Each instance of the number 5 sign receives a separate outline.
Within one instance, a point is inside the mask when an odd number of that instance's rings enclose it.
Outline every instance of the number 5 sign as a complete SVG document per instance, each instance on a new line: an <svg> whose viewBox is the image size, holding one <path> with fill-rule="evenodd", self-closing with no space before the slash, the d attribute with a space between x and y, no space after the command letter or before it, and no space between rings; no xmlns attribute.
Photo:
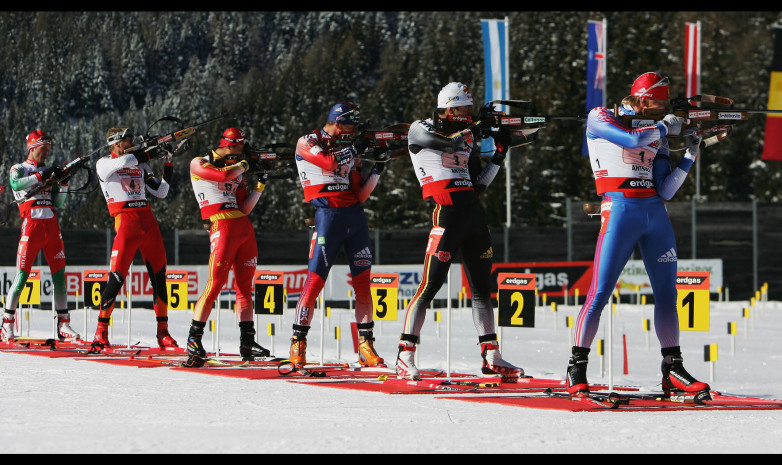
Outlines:
<svg viewBox="0 0 782 465"><path fill-rule="evenodd" d="M710 272L678 272L676 281L677 297L677 308L679 319L679 328L683 331L709 331L710 293L709 294L710 280Z"/></svg>
<svg viewBox="0 0 782 465"><path fill-rule="evenodd" d="M398 274L394 273L372 273L370 279L370 289L373 306L374 319L396 321L398 310L398 285L399 283Z"/></svg>
<svg viewBox="0 0 782 465"><path fill-rule="evenodd" d="M168 297L168 308L174 310L188 310L188 271L182 271L168 270L166 273L166 282Z"/></svg>
<svg viewBox="0 0 782 465"><path fill-rule="evenodd" d="M499 273L498 278L498 326L535 327L535 298L536 278L535 274L517 273Z"/></svg>

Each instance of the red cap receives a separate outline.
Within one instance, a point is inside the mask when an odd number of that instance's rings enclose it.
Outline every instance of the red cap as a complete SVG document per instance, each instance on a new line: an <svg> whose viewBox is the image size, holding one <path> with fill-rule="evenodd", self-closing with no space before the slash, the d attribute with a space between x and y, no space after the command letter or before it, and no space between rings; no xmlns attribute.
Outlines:
<svg viewBox="0 0 782 465"><path fill-rule="evenodd" d="M51 146L51 138L42 130L39 129L34 131L27 136L27 149L30 150L40 146L45 145Z"/></svg>
<svg viewBox="0 0 782 465"><path fill-rule="evenodd" d="M237 145L244 144L246 135L244 131L239 128L232 127L225 130L220 141L219 147L225 147Z"/></svg>
<svg viewBox="0 0 782 465"><path fill-rule="evenodd" d="M631 95L638 97L648 98L658 100L665 100L669 99L669 83L668 78L653 72L647 72L638 77L634 82L631 89Z"/></svg>

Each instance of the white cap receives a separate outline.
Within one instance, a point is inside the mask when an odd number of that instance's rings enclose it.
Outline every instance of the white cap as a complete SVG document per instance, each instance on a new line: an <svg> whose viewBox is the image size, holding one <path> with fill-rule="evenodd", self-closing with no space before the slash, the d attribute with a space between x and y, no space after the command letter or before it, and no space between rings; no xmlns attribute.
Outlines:
<svg viewBox="0 0 782 465"><path fill-rule="evenodd" d="M459 82L452 82L443 87L438 96L438 101L437 108L445 108L467 106L473 106L473 99L471 94L466 85Z"/></svg>

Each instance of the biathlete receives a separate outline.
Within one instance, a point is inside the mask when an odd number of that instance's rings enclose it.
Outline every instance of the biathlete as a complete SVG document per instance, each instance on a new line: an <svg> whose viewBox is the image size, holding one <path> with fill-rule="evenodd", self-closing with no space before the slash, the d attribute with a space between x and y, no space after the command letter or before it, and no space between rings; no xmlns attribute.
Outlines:
<svg viewBox="0 0 782 465"><path fill-rule="evenodd" d="M685 119L670 114L654 125L631 129L623 124L622 114L636 115L647 109L665 110L668 105L669 93L669 79L650 71L637 78L631 88L631 95L624 99L618 114L604 107L594 108L588 115L586 134L591 166L595 178L597 194L601 196L601 226L598 236L594 260L592 282L576 321L574 346L567 370L567 390L574 396L588 395L589 389L586 372L590 347L596 335L602 310L609 301L621 272L636 246L640 249L654 295L654 323L662 354L662 387L665 392L696 393L709 390L709 385L698 381L684 369L679 340L679 324L676 299L677 253L675 237L664 201L670 199L682 185L699 152L700 136L687 135L685 141L686 152L676 168L672 169L667 137L679 135Z"/></svg>
<svg viewBox="0 0 782 465"><path fill-rule="evenodd" d="M109 345L108 328L115 303L135 254L139 251L146 267L152 288L153 306L157 323L156 339L160 348L179 347L168 331L168 300L166 286L166 254L160 230L146 197L146 191L158 198L166 198L173 173L172 148L159 145L149 152L141 150L126 153L133 145L133 131L124 127L113 127L107 131L107 142L110 148L110 155L99 159L96 163L96 170L109 213L114 219L115 235L110 258L110 271L101 299L97 328L92 344L92 351L99 352ZM165 157L162 180L155 177L148 162L152 158Z"/></svg>
<svg viewBox="0 0 782 465"><path fill-rule="evenodd" d="M218 147L206 156L194 158L190 164L190 174L194 195L200 209L202 219L210 223L210 236L209 277L204 290L196 303L187 342L188 359L182 365L190 367L201 367L205 364L206 352L202 343L204 329L214 303L228 279L230 269L234 271L234 288L236 292L236 310L239 316L240 340L240 354L244 360L252 360L256 357L268 357L270 352L255 342L252 293L257 260L257 243L254 229L248 215L257 203L265 185L263 176L252 188L248 188L245 173L251 167L243 158L246 136L240 128L233 127L224 130Z"/></svg>
<svg viewBox="0 0 782 465"><path fill-rule="evenodd" d="M359 363L368 366L385 366L384 360L375 352L373 330L374 324L370 288L370 277L373 255L370 246L368 225L362 205L374 189L384 167L384 163L375 163L368 176L364 177L359 170L360 163L355 157L367 150L368 140L360 138L351 146L332 145L336 136L343 134L355 134L359 119L359 107L350 103L338 103L330 109L324 127L301 137L297 143L295 158L305 201L316 207L314 233L311 241L307 277L297 304L290 350L290 361L295 365L306 364L307 335L312 323L315 302L323 287L339 251L343 248L348 259L355 296L355 316L359 337ZM374 156L383 155L379 149Z"/></svg>
<svg viewBox="0 0 782 465"><path fill-rule="evenodd" d="M15 337L15 314L21 293L28 278L34 261L41 249L50 268L52 277L54 306L58 321L57 330L59 339L75 340L80 336L71 328L64 274L66 261L63 241L55 209L63 206L68 188L68 180L55 182L18 204L22 220L20 240L17 251L17 274L5 300L2 329L0 329L0 340L12 341ZM51 138L43 130L35 130L27 136L27 159L23 162L12 166L10 172L10 184L16 200L21 200L31 191L53 178L58 179L62 173L58 167L46 166L46 161L51 149Z"/></svg>
<svg viewBox="0 0 782 465"><path fill-rule="evenodd" d="M447 278L448 271L457 254L461 250L472 294L472 313L482 360L482 372L486 374L499 374L505 377L520 377L525 371L502 359L494 323L494 312L491 300L491 272L493 260L493 250L484 210L479 201L479 194L492 182L503 163L510 143L510 133L506 130L496 131L493 136L496 149L491 161L482 167L477 142L482 135L473 121L473 98L467 87L463 83L451 82L441 89L437 99L437 106L433 118L414 122L408 132L408 147L413 166L422 189L423 198L433 201L432 224L426 249L422 281L406 309L396 364L397 377L401 379L420 379L420 371L415 365L415 353L428 307Z"/></svg>

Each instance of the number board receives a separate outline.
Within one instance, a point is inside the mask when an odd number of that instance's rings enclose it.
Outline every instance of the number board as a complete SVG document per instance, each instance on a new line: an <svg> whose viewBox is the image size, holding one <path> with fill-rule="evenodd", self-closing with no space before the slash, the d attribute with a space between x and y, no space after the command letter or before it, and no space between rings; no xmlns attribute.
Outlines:
<svg viewBox="0 0 782 465"><path fill-rule="evenodd" d="M679 320L679 328L683 331L709 331L710 295L709 291L710 283L710 272L678 272L676 281L677 297L677 308Z"/></svg>
<svg viewBox="0 0 782 465"><path fill-rule="evenodd" d="M264 315L282 315L284 307L284 295L283 283L284 273L276 271L257 270L255 276L255 295L254 300L255 304L254 313Z"/></svg>
<svg viewBox="0 0 782 465"><path fill-rule="evenodd" d="M29 274L21 293L19 303L23 305L40 305L41 301L41 293L40 270L32 269Z"/></svg>
<svg viewBox="0 0 782 465"><path fill-rule="evenodd" d="M374 319L379 320L383 320L396 321L398 312L398 292L399 278L397 273L373 273L370 277L370 289L373 306L373 311Z"/></svg>
<svg viewBox="0 0 782 465"><path fill-rule="evenodd" d="M167 270L166 275L166 283L168 299L168 309L177 310L187 310L189 302L188 295L188 271L184 270Z"/></svg>
<svg viewBox="0 0 782 465"><path fill-rule="evenodd" d="M100 308L102 294L107 282L109 272L106 270L83 270L83 303L85 307L96 308Z"/></svg>
<svg viewBox="0 0 782 465"><path fill-rule="evenodd" d="M515 327L535 327L535 300L536 278L535 274L521 273L498 273L498 325L504 327L508 326Z"/></svg>

